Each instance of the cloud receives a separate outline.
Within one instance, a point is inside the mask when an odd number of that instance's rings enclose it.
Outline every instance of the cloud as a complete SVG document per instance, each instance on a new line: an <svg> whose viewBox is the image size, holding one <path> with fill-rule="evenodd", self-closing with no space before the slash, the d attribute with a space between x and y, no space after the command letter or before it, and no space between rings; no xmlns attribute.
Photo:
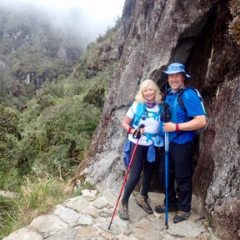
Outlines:
<svg viewBox="0 0 240 240"><path fill-rule="evenodd" d="M76 36L80 36L83 40L83 37L87 43L95 40L99 35L99 34L103 35L106 31L108 27L114 26L116 18L121 16L123 7L125 0L1 0L0 5L1 6L5 7L18 12L29 11L28 9L33 9L42 14L43 12L53 26L68 30L69 33L70 29Z"/></svg>

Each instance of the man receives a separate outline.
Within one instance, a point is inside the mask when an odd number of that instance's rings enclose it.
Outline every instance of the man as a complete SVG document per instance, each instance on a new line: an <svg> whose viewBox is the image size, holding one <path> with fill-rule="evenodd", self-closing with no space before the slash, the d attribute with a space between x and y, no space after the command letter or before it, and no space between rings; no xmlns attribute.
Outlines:
<svg viewBox="0 0 240 240"><path fill-rule="evenodd" d="M180 63L173 63L168 66L168 70L163 72L168 76L168 82L171 88L169 92L167 93L165 102L169 104L171 109L171 118L170 122L161 122L161 132L169 132L169 150L168 165L169 169L168 176L168 211L177 212L173 219L174 223L177 223L187 219L190 215L192 194L192 144L194 136L194 130L204 127L206 124L206 119L203 107L202 107L201 102L196 92L190 88L183 91L182 98L186 111L182 110L177 101L178 94L185 86L185 79L192 77L186 73L184 65ZM163 187L165 193L165 150L162 146L160 153L159 176L160 185ZM165 205L159 205L154 208L157 213L165 213ZM179 192L177 197L174 183L176 179Z"/></svg>

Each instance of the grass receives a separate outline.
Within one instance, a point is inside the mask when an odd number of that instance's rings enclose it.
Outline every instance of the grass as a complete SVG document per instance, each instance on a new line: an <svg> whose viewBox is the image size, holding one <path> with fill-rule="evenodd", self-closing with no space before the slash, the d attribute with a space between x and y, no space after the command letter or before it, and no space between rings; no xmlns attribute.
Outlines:
<svg viewBox="0 0 240 240"><path fill-rule="evenodd" d="M58 178L54 178L46 174L45 178L40 178L34 179L31 177L25 177L22 185L16 197L12 199L5 198L4 202L5 208L3 212L1 208L0 221L0 240L4 237L9 235L10 233L30 224L34 218L40 215L48 212L55 206L63 202L69 198L81 195L81 191L86 188L90 187L89 183L79 189L75 192L69 191L69 184Z"/></svg>

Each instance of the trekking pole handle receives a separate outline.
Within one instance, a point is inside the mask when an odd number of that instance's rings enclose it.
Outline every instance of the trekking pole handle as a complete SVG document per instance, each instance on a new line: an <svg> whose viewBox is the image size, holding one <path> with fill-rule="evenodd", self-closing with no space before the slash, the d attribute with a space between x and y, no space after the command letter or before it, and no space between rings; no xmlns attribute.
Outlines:
<svg viewBox="0 0 240 240"><path fill-rule="evenodd" d="M167 103L162 103L161 107L162 109L160 119L161 117L161 121L165 122L169 122L171 119L171 112L170 108L171 109L169 104Z"/></svg>
<svg viewBox="0 0 240 240"><path fill-rule="evenodd" d="M142 124L134 131L133 136L134 139L140 139L141 135L141 134L140 130L144 128L145 126L146 125Z"/></svg>

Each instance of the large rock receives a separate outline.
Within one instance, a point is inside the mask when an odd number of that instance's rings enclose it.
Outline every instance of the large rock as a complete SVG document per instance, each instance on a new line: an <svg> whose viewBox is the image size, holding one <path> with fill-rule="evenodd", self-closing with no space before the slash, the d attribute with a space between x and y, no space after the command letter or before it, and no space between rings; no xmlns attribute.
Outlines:
<svg viewBox="0 0 240 240"><path fill-rule="evenodd" d="M194 152L194 160L197 165L193 176L194 186L194 193L199 204L193 206L199 213L208 215L217 234L225 239L238 239L239 223L240 214L238 210L240 203L234 200L239 199L239 165L240 155L240 101L239 72L240 68L239 59L239 49L229 37L226 19L232 19L226 1L210 1L146 0L142 1L126 0L122 17L122 28L118 40L118 49L120 58L117 69L112 77L101 120L93 138L88 156L79 166L77 177L80 181L88 181L92 184L97 186L108 194L116 197L121 187L125 170L122 159L122 148L127 135L120 125L128 107L134 99L141 81L150 77L160 85L164 82L160 74L171 61L180 61L186 65L188 73L192 76L191 85L199 89L202 93L206 101L206 107L211 119L208 131L199 138L196 138L196 148ZM236 209L233 214L232 208Z"/></svg>

